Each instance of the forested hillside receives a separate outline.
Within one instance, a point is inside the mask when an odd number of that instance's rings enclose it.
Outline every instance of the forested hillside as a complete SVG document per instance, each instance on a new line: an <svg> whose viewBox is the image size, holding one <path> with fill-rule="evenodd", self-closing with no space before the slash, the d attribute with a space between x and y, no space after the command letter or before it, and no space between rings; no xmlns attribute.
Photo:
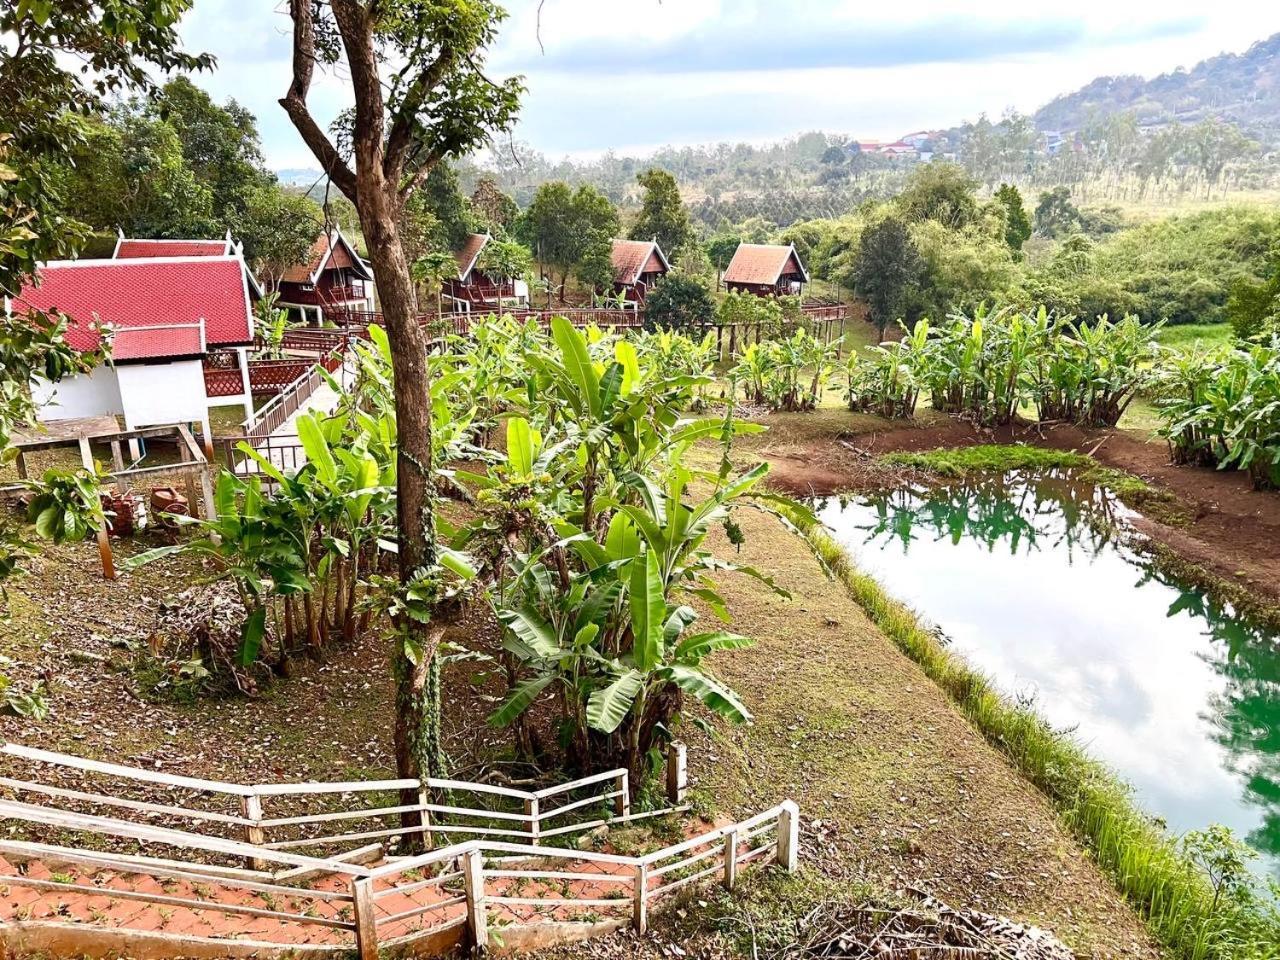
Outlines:
<svg viewBox="0 0 1280 960"><path fill-rule="evenodd" d="M1225 53L1203 61L1190 70L1180 69L1146 80L1137 75L1100 77L1075 92L1058 97L1035 113L1034 119L1039 129L1076 130L1105 115L1132 112L1140 125L1153 126L1174 122L1187 124L1214 117L1237 125L1250 137L1272 147L1280 140L1280 33L1253 45L1244 55Z"/></svg>

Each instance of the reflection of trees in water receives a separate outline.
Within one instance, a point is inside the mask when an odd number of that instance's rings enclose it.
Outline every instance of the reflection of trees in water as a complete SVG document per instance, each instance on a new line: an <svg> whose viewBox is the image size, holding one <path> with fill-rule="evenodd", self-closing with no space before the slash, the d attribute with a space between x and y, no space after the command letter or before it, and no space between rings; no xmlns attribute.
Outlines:
<svg viewBox="0 0 1280 960"><path fill-rule="evenodd" d="M852 527L865 533L865 543L900 543L906 552L921 535L957 544L966 539L985 545L989 551L1006 544L1011 554L1038 549L1044 542L1052 548L1066 547L1069 561L1078 549L1093 557L1113 539L1114 523L1119 511L1118 501L1107 491L1080 479L1069 471L980 476L933 489L907 487L859 498L876 515L873 521Z"/></svg>
<svg viewBox="0 0 1280 960"><path fill-rule="evenodd" d="M859 522L844 528L844 532L862 531L866 544L901 544L904 552L922 538L956 544L966 539L985 545L989 551L1006 546L1011 554L1044 548L1065 550L1069 564L1080 550L1089 559L1114 543L1122 508L1114 496L1068 471L1036 474L1020 473L984 476L938 488L907 488L860 498ZM1222 690L1210 694L1203 718L1210 726L1210 735L1226 753L1228 768L1243 781L1245 802L1260 810L1263 823L1247 838L1254 847L1280 858L1280 639L1273 631L1253 623L1199 590L1190 589L1159 569L1152 560L1115 544L1124 559L1142 572L1136 589L1154 581L1177 593L1167 616L1190 615L1211 642L1200 655L1223 681ZM1169 777L1194 777L1194 771L1169 770Z"/></svg>
<svg viewBox="0 0 1280 960"><path fill-rule="evenodd" d="M1263 823L1247 837L1252 846L1280 857L1280 649L1273 631L1236 616L1231 610L1200 591L1185 588L1147 563L1144 583L1153 578L1180 593L1169 609L1169 617L1185 612L1206 627L1205 633L1214 643L1200 655L1223 681L1223 689L1210 695L1203 719L1210 724L1213 738L1226 752L1228 768L1243 779L1245 802L1259 809Z"/></svg>

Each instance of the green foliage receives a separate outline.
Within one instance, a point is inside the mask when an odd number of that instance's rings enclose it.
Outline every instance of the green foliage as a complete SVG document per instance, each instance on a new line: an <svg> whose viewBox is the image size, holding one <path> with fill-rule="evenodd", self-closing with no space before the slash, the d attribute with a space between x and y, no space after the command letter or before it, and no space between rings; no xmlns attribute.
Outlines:
<svg viewBox="0 0 1280 960"><path fill-rule="evenodd" d="M993 197L1004 208L1006 217L1005 240L1010 249L1019 253L1026 241L1031 237L1033 230L1031 221L1026 211L1021 193L1016 186L1003 182Z"/></svg>
<svg viewBox="0 0 1280 960"><path fill-rule="evenodd" d="M1280 257L1273 264L1270 278L1258 284L1242 278L1233 283L1226 309L1226 315L1238 338L1247 339L1256 336L1269 328L1280 329Z"/></svg>
<svg viewBox="0 0 1280 960"><path fill-rule="evenodd" d="M1079 230L1082 226L1082 218L1079 210L1071 200L1071 191L1069 187L1060 186L1041 193L1034 214L1035 232L1042 236L1053 238L1061 238Z"/></svg>
<svg viewBox="0 0 1280 960"><path fill-rule="evenodd" d="M676 180L671 174L658 168L651 168L637 175L636 179L643 191L640 210L629 231L630 238L641 240L656 239L660 247L673 262L694 242L694 231L687 211L684 206Z"/></svg>
<svg viewBox="0 0 1280 960"><path fill-rule="evenodd" d="M47 469L40 481L30 481L27 485L33 495L28 507L28 518L38 535L57 544L80 541L104 528L107 522L101 503L100 477L82 468L74 471Z"/></svg>
<svg viewBox="0 0 1280 960"><path fill-rule="evenodd" d="M1167 439L1174 462L1247 470L1257 487L1280 487L1280 335L1271 334L1232 346L1198 347L1183 351L1169 351L1160 367L1156 384L1162 436Z"/></svg>
<svg viewBox="0 0 1280 960"><path fill-rule="evenodd" d="M582 242L579 258L574 271L579 281L592 290L612 290L614 277L612 261L612 237L608 232L597 231Z"/></svg>
<svg viewBox="0 0 1280 960"><path fill-rule="evenodd" d="M896 217L887 217L862 232L853 276L854 286L868 303L870 318L878 327L882 337L889 324L904 316L911 303L911 296L922 280L925 265L905 223Z"/></svg>
<svg viewBox="0 0 1280 960"><path fill-rule="evenodd" d="M825 343L799 327L788 339L763 340L749 345L741 354L731 374L732 381L742 385L748 399L768 406L772 409L795 412L813 410L821 400L822 394L833 372L840 341Z"/></svg>
<svg viewBox="0 0 1280 960"><path fill-rule="evenodd" d="M599 251L603 243L617 235L619 222L617 213L609 199L590 186L582 185L575 191L563 182L551 182L541 186L520 219L517 231L543 267L560 272L562 285L569 274L575 271L589 252Z"/></svg>
<svg viewBox="0 0 1280 960"><path fill-rule="evenodd" d="M894 200L894 204L902 218L908 222L932 220L952 229L960 229L975 221L978 216L978 204L974 192L979 184L960 165L944 161L935 161L918 167L911 173L903 189Z"/></svg>
<svg viewBox="0 0 1280 960"><path fill-rule="evenodd" d="M984 425L1007 424L1025 405L1034 405L1040 421L1065 420L1088 426L1114 426L1138 391L1150 381L1156 329L1144 326L1131 316L1115 324L1102 316L1091 324L1051 316L1042 308L1034 315L1007 308L991 311L982 306L971 316L956 314L936 326L923 321L898 344L884 346L868 355L852 355L846 369L849 404L854 409L911 417L918 394L926 392L935 410L967 416Z"/></svg>
<svg viewBox="0 0 1280 960"><path fill-rule="evenodd" d="M736 233L728 232L719 232L708 239L704 244L704 248L709 260L718 273L722 273L728 266L742 241Z"/></svg>
<svg viewBox="0 0 1280 960"><path fill-rule="evenodd" d="M271 286L275 286L289 267L308 261L311 247L324 224L324 214L316 203L303 195L286 192L274 184L265 184L249 191L244 199L244 206L232 227L236 237L244 246L245 257L253 264L258 276Z"/></svg>
<svg viewBox="0 0 1280 960"><path fill-rule="evenodd" d="M645 310L645 325L647 330L662 329L681 330L703 326L711 322L715 314L715 307L710 292L702 281L689 275L678 273L669 273L656 283L646 299Z"/></svg>

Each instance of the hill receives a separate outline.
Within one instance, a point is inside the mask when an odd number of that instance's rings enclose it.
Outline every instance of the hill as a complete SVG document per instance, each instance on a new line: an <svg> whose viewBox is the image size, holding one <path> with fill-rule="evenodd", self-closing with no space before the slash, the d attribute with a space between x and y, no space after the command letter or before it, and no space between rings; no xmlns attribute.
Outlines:
<svg viewBox="0 0 1280 960"><path fill-rule="evenodd" d="M1194 123L1210 117L1234 123L1252 138L1271 145L1280 144L1280 33L1254 44L1244 54L1222 54L1203 61L1189 70L1181 68L1148 80L1133 75L1101 77L1074 92L1057 97L1034 114L1035 125L1042 130L1076 130L1110 114L1132 112L1141 126L1148 129L1171 123Z"/></svg>

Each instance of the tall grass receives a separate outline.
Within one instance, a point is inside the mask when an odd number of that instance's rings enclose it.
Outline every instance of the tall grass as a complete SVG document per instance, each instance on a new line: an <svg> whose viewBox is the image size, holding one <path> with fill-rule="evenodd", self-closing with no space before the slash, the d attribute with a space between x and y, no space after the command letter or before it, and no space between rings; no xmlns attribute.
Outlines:
<svg viewBox="0 0 1280 960"><path fill-rule="evenodd" d="M948 693L984 736L1012 759L1024 775L1048 796L1065 822L1088 847L1097 862L1147 923L1154 936L1175 956L1187 960L1273 960L1280 957L1280 914L1259 899L1216 901L1210 881L1193 862L1182 855L1175 840L1149 818L1133 800L1129 788L1071 738L1055 730L1034 710L1014 703L998 691L990 680L941 644L908 607L891 597L875 579L857 570L843 547L818 524L807 524L801 531L829 572L841 581L874 623Z"/></svg>

